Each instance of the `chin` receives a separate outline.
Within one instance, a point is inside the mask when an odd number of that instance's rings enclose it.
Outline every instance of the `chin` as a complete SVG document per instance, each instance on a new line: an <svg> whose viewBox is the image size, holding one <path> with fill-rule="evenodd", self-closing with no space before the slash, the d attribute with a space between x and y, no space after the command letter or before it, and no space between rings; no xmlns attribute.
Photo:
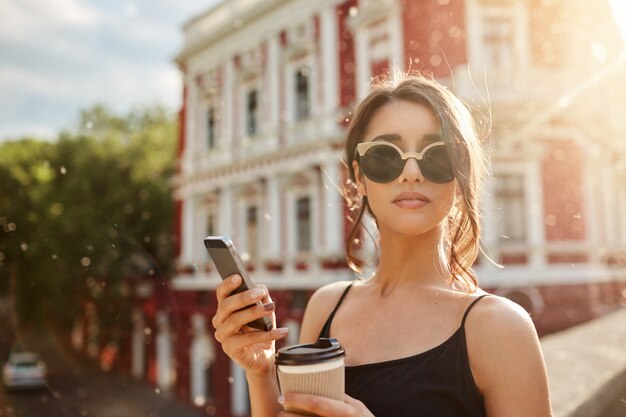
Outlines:
<svg viewBox="0 0 626 417"><path fill-rule="evenodd" d="M442 223L437 221L433 222L414 221L400 221L397 219L391 224L387 222L386 229L395 234L407 236L412 236L416 237L430 233L437 230Z"/></svg>

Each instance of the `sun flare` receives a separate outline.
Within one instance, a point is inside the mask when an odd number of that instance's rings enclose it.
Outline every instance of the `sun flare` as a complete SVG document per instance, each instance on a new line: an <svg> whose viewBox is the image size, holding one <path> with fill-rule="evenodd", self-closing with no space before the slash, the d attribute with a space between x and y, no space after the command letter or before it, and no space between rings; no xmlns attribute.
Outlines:
<svg viewBox="0 0 626 417"><path fill-rule="evenodd" d="M609 0L612 12L623 40L626 45L626 2L623 0Z"/></svg>

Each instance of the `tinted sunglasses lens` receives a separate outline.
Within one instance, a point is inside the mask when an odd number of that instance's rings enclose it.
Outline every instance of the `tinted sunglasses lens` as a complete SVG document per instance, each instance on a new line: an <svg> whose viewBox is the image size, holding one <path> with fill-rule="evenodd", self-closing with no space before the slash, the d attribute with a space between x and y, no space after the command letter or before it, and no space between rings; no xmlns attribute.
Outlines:
<svg viewBox="0 0 626 417"><path fill-rule="evenodd" d="M392 146L376 145L368 149L362 157L360 162L361 168L365 176L371 180L378 183L387 183L392 181L398 177L402 171L404 163L399 153Z"/></svg>
<svg viewBox="0 0 626 417"><path fill-rule="evenodd" d="M454 178L454 176L452 168L445 146L436 146L436 147L429 149L425 154L420 164L420 167L424 176L432 182L441 184L451 182Z"/></svg>

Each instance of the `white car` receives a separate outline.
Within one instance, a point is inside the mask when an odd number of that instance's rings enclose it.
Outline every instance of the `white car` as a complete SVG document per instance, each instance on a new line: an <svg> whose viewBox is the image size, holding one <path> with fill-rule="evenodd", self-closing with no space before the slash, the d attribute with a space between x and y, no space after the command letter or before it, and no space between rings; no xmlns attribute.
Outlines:
<svg viewBox="0 0 626 417"><path fill-rule="evenodd" d="M37 354L24 352L16 352L11 354L3 369L2 379L4 384L7 389L16 388L43 388L47 382L46 377L47 373L47 369L45 364Z"/></svg>

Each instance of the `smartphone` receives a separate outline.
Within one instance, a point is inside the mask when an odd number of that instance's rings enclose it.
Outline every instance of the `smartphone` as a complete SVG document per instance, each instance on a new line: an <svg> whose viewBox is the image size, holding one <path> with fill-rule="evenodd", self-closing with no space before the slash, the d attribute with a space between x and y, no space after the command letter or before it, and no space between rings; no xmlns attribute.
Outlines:
<svg viewBox="0 0 626 417"><path fill-rule="evenodd" d="M204 239L204 244L208 251L223 281L233 274L239 274L242 278L242 284L231 293L236 294L254 288L253 284L231 240L225 236L209 236ZM253 328L265 331L272 330L273 326L272 321L267 317L262 317L246 324ZM258 301L244 308L249 308L255 305L261 305L261 301Z"/></svg>

